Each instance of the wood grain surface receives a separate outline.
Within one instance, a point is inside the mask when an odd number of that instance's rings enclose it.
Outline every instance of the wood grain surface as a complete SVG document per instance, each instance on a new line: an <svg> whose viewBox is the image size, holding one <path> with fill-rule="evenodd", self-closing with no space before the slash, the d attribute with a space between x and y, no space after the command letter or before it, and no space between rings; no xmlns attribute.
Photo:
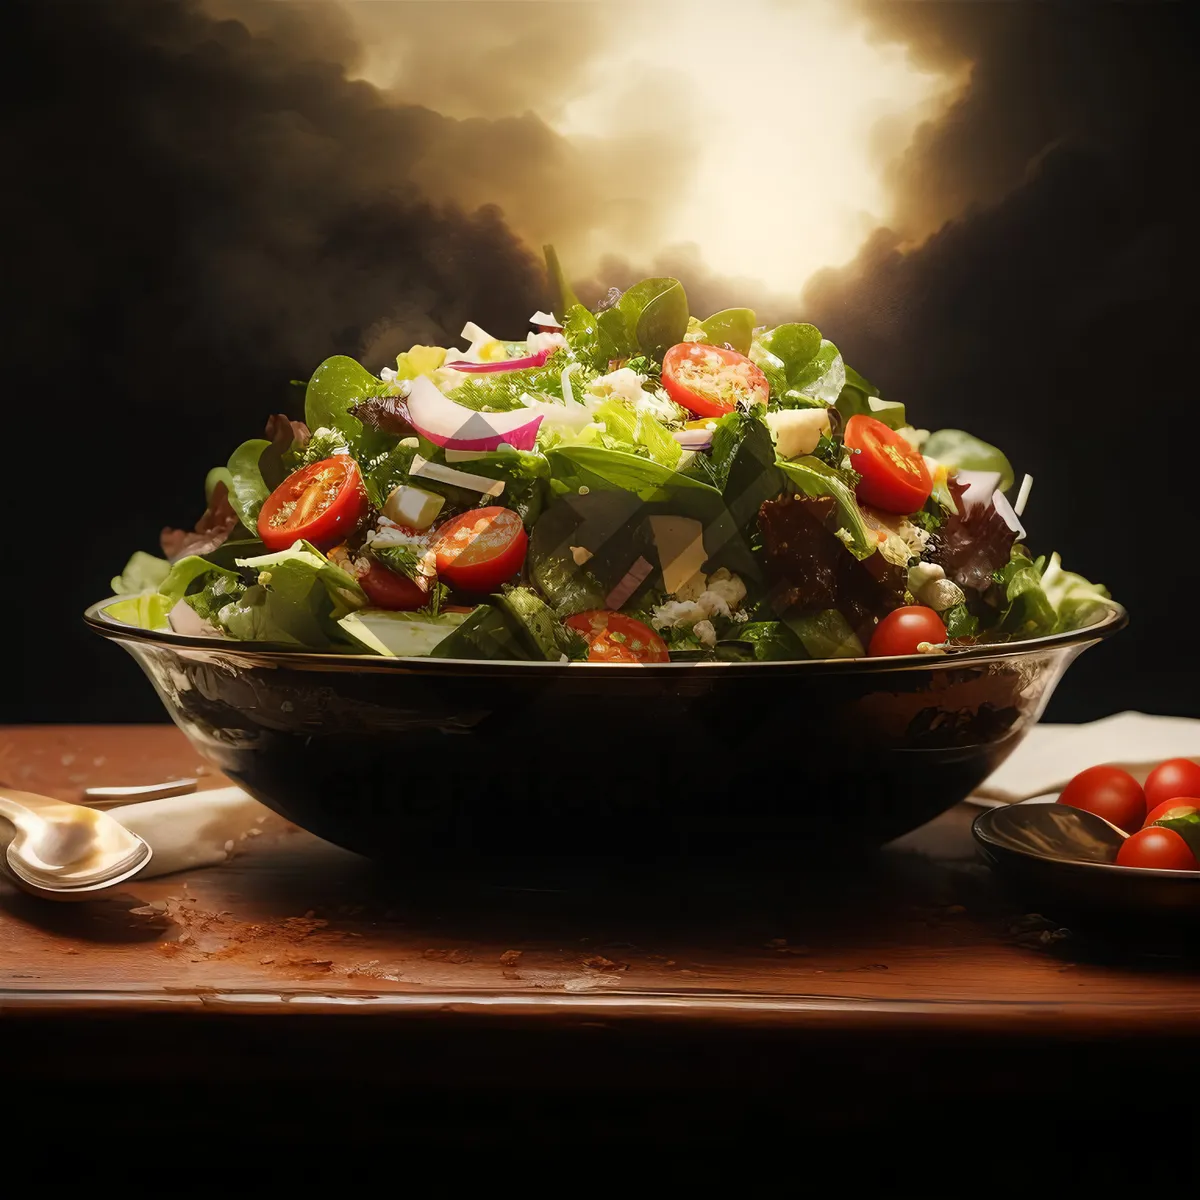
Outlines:
<svg viewBox="0 0 1200 1200"><path fill-rule="evenodd" d="M748 1105L801 1073L809 1120L850 1123L883 1104L892 1127L937 1108L947 1121L965 1103L1019 1096L1035 1075L1044 1098L1062 1092L1102 1105L1114 1078L1152 1062L1171 1080L1194 1071L1200 1042L1200 975L1195 958L1066 931L1006 898L975 854L968 829L974 811L964 805L849 872L770 879L674 875L667 863L657 879L555 878L522 865L490 882L399 878L267 815L224 866L129 885L119 894L84 904L47 904L0 882L0 1021L9 1034L9 1070L32 1080L104 1080L144 1089L165 1078L190 1080L197 1096L219 1086L223 1108L251 1103L226 1085L241 1076L271 1081L280 1094L316 1077L331 1085L305 1100L323 1112L344 1089L403 1079L406 1092L465 1098L529 1092L529 1105L479 1118L493 1133L538 1114L543 1125L563 1118L562 1098L639 1086L643 1095L671 1095L672 1124L703 1130L715 1095L733 1087ZM195 773L205 787L221 785L172 726L14 728L0 730L0 783L74 800L87 785L148 783ZM423 1107L406 1118L432 1130L437 1120ZM256 1120L274 1122L273 1110L255 1101Z"/></svg>

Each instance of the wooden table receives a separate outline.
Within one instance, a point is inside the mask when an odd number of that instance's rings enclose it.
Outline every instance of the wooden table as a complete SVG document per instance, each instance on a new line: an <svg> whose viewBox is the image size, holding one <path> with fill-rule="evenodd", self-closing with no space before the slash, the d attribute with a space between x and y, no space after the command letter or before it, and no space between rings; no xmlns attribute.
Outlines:
<svg viewBox="0 0 1200 1200"><path fill-rule="evenodd" d="M467 1129L478 1144L573 1137L583 1127L611 1141L665 1138L711 1144L736 1136L795 1136L799 1128L856 1146L865 1127L904 1141L1021 1113L1035 1096L1043 1112L1087 1125L1127 1110L1131 1079L1194 1088L1200 1056L1200 970L1187 954L1150 957L1081 938L1012 905L974 855L966 805L885 850L863 873L835 879L733 880L539 890L526 880L476 890L397 879L268 815L225 866L130 885L125 892L84 905L37 902L0 882L0 1027L7 1035L6 1088L76 1087L113 1097L94 1119L174 1127L183 1103L190 1123L250 1121L258 1137L302 1145L316 1122L362 1144L400 1127L427 1145L449 1145ZM205 787L227 782L207 770L174 727L19 727L0 731L0 783L72 799L89 783L146 783L199 772Z"/></svg>

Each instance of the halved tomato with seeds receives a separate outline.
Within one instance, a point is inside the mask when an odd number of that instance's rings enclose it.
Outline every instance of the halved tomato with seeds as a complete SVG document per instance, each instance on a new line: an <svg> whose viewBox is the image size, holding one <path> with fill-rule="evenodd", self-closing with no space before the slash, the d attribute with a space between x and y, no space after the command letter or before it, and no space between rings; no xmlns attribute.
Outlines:
<svg viewBox="0 0 1200 1200"><path fill-rule="evenodd" d="M494 590L518 571L524 560L529 540L519 514L507 508L492 506L471 510L447 521L436 530L436 566L438 575L454 587L470 592L486 592Z"/></svg>
<svg viewBox="0 0 1200 1200"><path fill-rule="evenodd" d="M589 610L567 618L565 624L582 635L589 644L588 661L614 663L664 663L670 661L667 645L660 636L641 621L610 610Z"/></svg>
<svg viewBox="0 0 1200 1200"><path fill-rule="evenodd" d="M298 540L306 540L321 550L326 550L344 538L356 527L368 509L368 500L357 463L349 454L340 454L308 465L291 474L264 500L257 518L257 531L266 549L272 552L288 549Z"/></svg>

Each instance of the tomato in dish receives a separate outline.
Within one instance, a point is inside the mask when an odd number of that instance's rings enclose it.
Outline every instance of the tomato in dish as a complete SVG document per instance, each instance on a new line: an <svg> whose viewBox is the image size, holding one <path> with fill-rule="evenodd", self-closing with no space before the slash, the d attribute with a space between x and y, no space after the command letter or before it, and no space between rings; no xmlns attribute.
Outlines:
<svg viewBox="0 0 1200 1200"><path fill-rule="evenodd" d="M1142 787L1128 772L1109 765L1099 765L1088 768L1074 776L1059 795L1058 803L1093 813L1128 833L1141 829L1146 817L1146 800Z"/></svg>
<svg viewBox="0 0 1200 1200"><path fill-rule="evenodd" d="M701 417L721 417L739 407L748 408L755 404L767 405L769 397L769 383L761 369L747 357L729 349L697 343L680 343L669 349L663 360L662 385L674 402Z"/></svg>
<svg viewBox="0 0 1200 1200"><path fill-rule="evenodd" d="M589 644L588 661L614 663L663 663L670 662L668 648L660 636L642 622L619 613L606 610L591 610L568 617L564 624L581 634Z"/></svg>
<svg viewBox="0 0 1200 1200"><path fill-rule="evenodd" d="M1200 765L1186 758L1175 758L1160 763L1147 777L1144 789L1148 807L1153 807L1165 801L1180 797L1200 797Z"/></svg>
<svg viewBox="0 0 1200 1200"><path fill-rule="evenodd" d="M883 618L872 635L868 650L869 656L891 656L917 654L921 644L942 645L947 641L947 630L939 615L931 608L913 605L896 609Z"/></svg>
<svg viewBox="0 0 1200 1200"><path fill-rule="evenodd" d="M909 515L921 509L929 498L933 487L932 478L922 455L901 435L877 419L860 414L850 418L845 427L843 438L845 444L853 453L851 466L861 477L856 489L857 498L864 503L896 515Z"/></svg>
<svg viewBox="0 0 1200 1200"><path fill-rule="evenodd" d="M372 562L368 571L357 579L372 606L393 611L414 611L422 608L429 602L428 591L414 580L377 562Z"/></svg>
<svg viewBox="0 0 1200 1200"><path fill-rule="evenodd" d="M345 538L363 518L368 508L368 500L357 463L351 455L335 455L302 468L286 478L263 502L257 520L257 531L267 550L273 552L287 549L298 540L305 539L321 550L327 550Z"/></svg>
<svg viewBox="0 0 1200 1200"><path fill-rule="evenodd" d="M528 545L528 536L519 515L510 509L494 506L471 510L447 521L437 530L435 546L437 574L449 584L464 591L479 593L493 591L518 572L524 561Z"/></svg>
<svg viewBox="0 0 1200 1200"><path fill-rule="evenodd" d="M1173 830L1157 826L1152 826L1140 830L1125 840L1118 851L1116 859L1117 865L1142 868L1176 870L1200 870L1200 863L1184 838Z"/></svg>

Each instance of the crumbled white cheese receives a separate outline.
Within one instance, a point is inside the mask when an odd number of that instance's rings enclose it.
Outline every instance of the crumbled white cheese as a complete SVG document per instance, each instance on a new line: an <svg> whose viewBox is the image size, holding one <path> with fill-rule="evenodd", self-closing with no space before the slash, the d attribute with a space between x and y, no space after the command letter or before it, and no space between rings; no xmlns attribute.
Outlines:
<svg viewBox="0 0 1200 1200"><path fill-rule="evenodd" d="M669 601L653 609L651 624L655 629L678 628L689 628L707 617L706 611L695 601Z"/></svg>
<svg viewBox="0 0 1200 1200"><path fill-rule="evenodd" d="M582 546L571 546L570 551L573 559L576 565L582 566L593 557L593 552Z"/></svg>
<svg viewBox="0 0 1200 1200"><path fill-rule="evenodd" d="M652 392L644 390L633 406L637 412L651 416L666 424L678 423L688 416L686 411L676 404L661 390Z"/></svg>
<svg viewBox="0 0 1200 1200"><path fill-rule="evenodd" d="M425 536L403 528L385 518L380 518L378 528L366 533L365 544L375 549L382 549L392 547L406 547L423 550L428 544Z"/></svg>
<svg viewBox="0 0 1200 1200"><path fill-rule="evenodd" d="M646 377L627 367L623 367L599 377L588 384L586 393L595 403L615 397L635 403L644 396L642 385L646 382Z"/></svg>
<svg viewBox="0 0 1200 1200"><path fill-rule="evenodd" d="M651 623L656 629L673 628L691 628L694 634L699 623L710 623L713 617L745 621L746 614L736 611L746 595L746 588L741 578L721 567L706 579L702 572L696 572L675 594L677 598L653 609Z"/></svg>
<svg viewBox="0 0 1200 1200"><path fill-rule="evenodd" d="M693 634L701 644L707 647L713 647L716 643L716 632L712 622L706 619L696 622L692 629Z"/></svg>
<svg viewBox="0 0 1200 1200"><path fill-rule="evenodd" d="M731 573L725 568L720 568L709 577L706 591L722 599L730 611L737 608L745 597L748 591L740 577Z"/></svg>

